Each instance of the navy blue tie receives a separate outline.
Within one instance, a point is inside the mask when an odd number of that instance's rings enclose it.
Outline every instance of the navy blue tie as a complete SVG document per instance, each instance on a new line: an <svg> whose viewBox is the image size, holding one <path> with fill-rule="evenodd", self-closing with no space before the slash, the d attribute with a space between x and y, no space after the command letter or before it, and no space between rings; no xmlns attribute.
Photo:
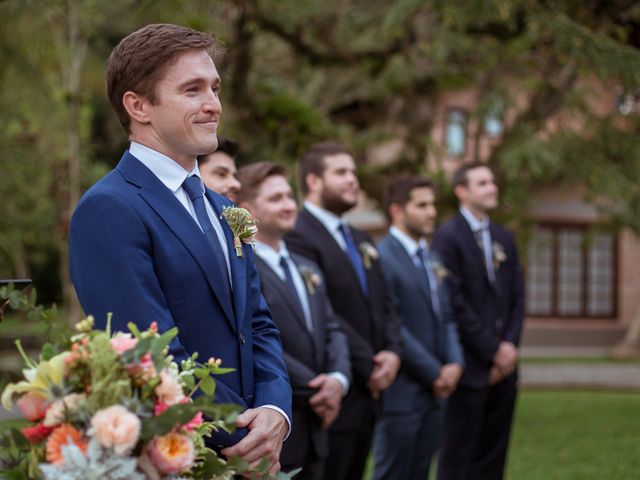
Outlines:
<svg viewBox="0 0 640 480"><path fill-rule="evenodd" d="M368 296L368 288L365 270L363 262L359 252L353 240L349 227L341 222L339 229L343 236L347 248L346 252L355 270L362 290L365 296Z"/></svg>
<svg viewBox="0 0 640 480"><path fill-rule="evenodd" d="M295 286L289 265L284 256L280 256L280 265L284 272L285 276L285 282L288 286L291 292L294 297L295 301L300 308L300 312L304 314L304 310L302 306L298 292Z"/></svg>
<svg viewBox="0 0 640 480"><path fill-rule="evenodd" d="M213 251L220 271L219 272L226 280L222 285L226 290L224 295L230 295L230 287L228 271L226 261L222 250L223 246L220 241L209 218L206 208L205 203L202 182L198 176L192 175L185 180L182 185L185 191L188 195L193 205L196 216L204 234Z"/></svg>

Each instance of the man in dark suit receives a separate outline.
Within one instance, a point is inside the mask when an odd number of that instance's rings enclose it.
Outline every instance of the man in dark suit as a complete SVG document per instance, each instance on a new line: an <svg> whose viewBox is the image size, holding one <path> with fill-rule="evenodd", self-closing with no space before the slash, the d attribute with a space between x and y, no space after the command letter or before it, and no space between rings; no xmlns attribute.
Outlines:
<svg viewBox="0 0 640 480"><path fill-rule="evenodd" d="M240 404L245 410L237 420L238 432L232 436L217 431L212 439L225 455L240 455L253 466L266 457L272 472L277 471L282 442L289 429L291 392L277 329L260 292L253 251L249 245L242 245L242 257L235 252L233 234L227 222L220 217L223 208L232 205L227 199L203 187L195 156L216 150L216 131L222 108L217 94L221 83L212 58L215 42L211 36L172 24L149 25L123 39L110 56L107 68L108 93L113 106L132 143L115 169L97 183L83 196L70 223L70 265L73 282L84 310L96 317L98 325L104 328L107 312L113 312L111 329L125 331L130 321L145 329L155 320L161 332L177 326L180 332L169 348L178 363L198 351L201 359L220 358L234 372L217 378L216 401Z"/></svg>
<svg viewBox="0 0 640 480"><path fill-rule="evenodd" d="M342 399L349 387L351 372L347 340L330 305L321 271L309 260L288 252L282 237L294 228L297 212L292 190L283 167L269 162L260 162L240 168L238 177L243 185L238 195L239 206L249 209L260 223L256 239L257 265L261 278L261 288L274 319L280 329L285 361L293 389L293 420L292 433L284 444L281 459L283 470L289 470L302 467L302 472L295 478L321 480L328 451L328 428L337 417Z"/></svg>
<svg viewBox="0 0 640 480"><path fill-rule="evenodd" d="M460 212L436 231L432 248L439 253L451 275L451 295L455 318L465 354L466 368L458 387L449 400L445 416L443 441L439 458L438 479L443 480L485 480L502 479L517 390L517 372L518 348L523 321L524 299L523 278L513 237L507 230L489 219L489 212L497 206L498 192L492 172L484 163L463 164L453 175L453 189L460 203Z"/></svg>
<svg viewBox="0 0 640 480"><path fill-rule="evenodd" d="M359 187L353 157L343 146L331 143L315 144L305 154L299 166L302 192L306 200L296 222L295 228L285 239L289 250L310 259L320 267L326 279L329 298L336 312L343 321L342 326L348 338L353 377L349 395L344 399L340 415L330 430L330 453L325 475L326 480L351 480L361 478L371 445L375 417L379 412L378 397L395 379L400 363L400 345L399 324L391 309L377 252L369 236L347 224L341 216L358 202Z"/></svg>
<svg viewBox="0 0 640 480"><path fill-rule="evenodd" d="M197 155L198 166L202 179L206 187L227 198L235 203L241 186L237 178L237 170L235 158L239 147L238 143L229 139L222 137L218 137L218 144L217 148L214 152L204 155Z"/></svg>
<svg viewBox="0 0 640 480"><path fill-rule="evenodd" d="M388 234L379 243L380 260L395 311L402 322L401 331L403 343L402 365L396 380L383 394L383 416L376 426L374 437L375 469L373 477L377 480L427 480L431 461L438 448L445 401L455 389L463 370L463 355L451 313L445 282L445 271L438 256L430 250L426 240L433 234L436 218L435 195L432 182L424 177L403 177L393 182L387 190L385 207L392 224Z"/></svg>

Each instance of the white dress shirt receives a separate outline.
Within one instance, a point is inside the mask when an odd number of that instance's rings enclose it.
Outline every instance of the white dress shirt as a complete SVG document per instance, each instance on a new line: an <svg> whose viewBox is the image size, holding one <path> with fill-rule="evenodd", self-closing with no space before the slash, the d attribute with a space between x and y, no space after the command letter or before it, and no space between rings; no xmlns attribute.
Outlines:
<svg viewBox="0 0 640 480"><path fill-rule="evenodd" d="M280 258L283 257L289 267L296 291L299 299L302 306L306 324L310 332L314 330L310 310L308 295L305 283L296 265L291 258L284 242L280 241L279 248L276 252L271 246L256 240L256 253L278 276L282 281L286 282L286 275L280 264ZM327 374L337 379L341 384L343 388L343 396L348 393L349 385L349 379L341 372L331 372Z"/></svg>

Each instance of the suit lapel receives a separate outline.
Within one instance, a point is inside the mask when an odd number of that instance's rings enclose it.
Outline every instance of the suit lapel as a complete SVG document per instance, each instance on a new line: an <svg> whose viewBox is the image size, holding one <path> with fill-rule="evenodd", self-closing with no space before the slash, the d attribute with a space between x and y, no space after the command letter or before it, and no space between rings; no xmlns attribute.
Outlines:
<svg viewBox="0 0 640 480"><path fill-rule="evenodd" d="M261 265L261 275L263 276L264 284L277 291L287 304L291 312L296 319L303 331L308 332L305 320L304 315L298 302L295 302L292 296L293 294L287 284L274 272L272 268L258 256L256 261Z"/></svg>
<svg viewBox="0 0 640 480"><path fill-rule="evenodd" d="M389 246L392 250L395 258L403 264L402 268L407 271L410 271L415 281L423 287L419 289L427 302L432 313L436 316L434 311L433 304L431 297L431 289L427 279L418 269L407 251L402 245L393 235L389 234L388 236Z"/></svg>
<svg viewBox="0 0 640 480"><path fill-rule="evenodd" d="M462 214L459 211L456 217L459 225L459 229L462 233L461 237L465 244L465 250L469 252L477 260L476 263L480 265L478 268L482 269L485 282L491 290L495 292L495 286L489 279L487 268L484 258L484 253L480 246L476 240L475 236L468 223ZM490 224L490 232L493 242L494 238L494 234Z"/></svg>
<svg viewBox="0 0 640 480"><path fill-rule="evenodd" d="M214 293L234 330L236 329L232 306L229 299L218 287L222 275L227 273L221 271L218 263L204 235L195 222L169 189L147 168L133 156L126 152L117 168L127 180L140 188L139 194L174 233L180 241L190 253L202 271L210 287Z"/></svg>
<svg viewBox="0 0 640 480"><path fill-rule="evenodd" d="M233 295L234 310L239 323L244 318L246 309L247 297L246 278L247 272L247 254L245 246L243 244L244 255L240 258L235 252L233 233L228 223L222 216L223 203L207 189L206 196L213 208L220 222L224 232L226 240L233 286Z"/></svg>

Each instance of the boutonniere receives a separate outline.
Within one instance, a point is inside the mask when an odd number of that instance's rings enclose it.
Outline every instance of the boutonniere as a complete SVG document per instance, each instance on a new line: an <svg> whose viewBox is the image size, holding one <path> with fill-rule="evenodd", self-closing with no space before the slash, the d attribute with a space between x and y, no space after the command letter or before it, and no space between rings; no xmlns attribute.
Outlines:
<svg viewBox="0 0 640 480"><path fill-rule="evenodd" d="M443 281L448 275L449 277L449 272L440 261L433 261L429 263L435 275L438 282L439 283Z"/></svg>
<svg viewBox="0 0 640 480"><path fill-rule="evenodd" d="M248 210L238 207L232 207L228 206L223 208L221 218L225 219L230 227L234 237L234 248L238 257L243 257L242 243L251 244L255 253L255 236L258 230L256 226L258 222L251 214Z"/></svg>
<svg viewBox="0 0 640 480"><path fill-rule="evenodd" d="M314 271L310 268L303 265L299 267L299 271L305 283L307 290L310 295L315 295L315 288L321 284L321 277Z"/></svg>
<svg viewBox="0 0 640 480"><path fill-rule="evenodd" d="M500 244L496 242L493 242L492 247L494 270L498 270L501 264L502 263L507 260L507 256L505 252L504 247Z"/></svg>
<svg viewBox="0 0 640 480"><path fill-rule="evenodd" d="M379 255L377 250L371 243L367 242L363 242L359 244L359 250L361 254L365 268L370 269L372 265L372 261L378 259Z"/></svg>

